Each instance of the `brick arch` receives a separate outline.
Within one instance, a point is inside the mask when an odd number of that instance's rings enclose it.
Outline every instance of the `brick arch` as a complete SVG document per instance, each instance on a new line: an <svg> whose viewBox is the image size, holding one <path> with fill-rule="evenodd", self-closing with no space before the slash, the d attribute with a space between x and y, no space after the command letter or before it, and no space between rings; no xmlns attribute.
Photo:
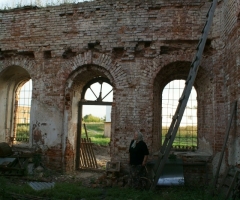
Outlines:
<svg viewBox="0 0 240 200"><path fill-rule="evenodd" d="M65 115L63 124L64 128L63 140L63 150L64 158L63 162L65 169L70 171L74 170L77 165L76 160L77 154L77 133L79 120L78 111L78 103L81 98L81 92L83 88L89 81L98 76L104 77L109 79L113 87L114 88L118 87L122 79L121 74L126 72L119 73L116 69L117 64L113 64L111 58L107 55L90 51L80 54L70 60L67 60L63 65L58 75L65 77L66 81L65 88L65 110L64 115Z"/></svg>
<svg viewBox="0 0 240 200"><path fill-rule="evenodd" d="M89 64L91 65L85 65L81 66L71 74L70 75L67 80L66 88L65 89L66 93L74 87L74 85L85 84L96 76L100 76L108 78L113 86L115 85L114 80L111 73L104 68L100 66Z"/></svg>
<svg viewBox="0 0 240 200"><path fill-rule="evenodd" d="M14 124L12 123L14 120L15 97L16 89L22 86L23 83L31 78L32 69L34 66L34 61L28 59L22 58L7 58L7 59L0 61L0 85L2 86L0 90L1 95L0 97L1 115L3 116L3 120L0 123L0 142L2 141L7 142L11 142L10 137L13 136ZM31 137L31 133L29 136Z"/></svg>
<svg viewBox="0 0 240 200"><path fill-rule="evenodd" d="M182 79L186 80L189 74L191 63L189 59L183 60L177 60L177 57L170 60L175 62L167 63L165 60L166 65L161 64L155 71L156 72L155 77L153 80L153 94L154 98L153 103L154 116L153 133L153 141L161 141L161 114L162 92L165 86L170 82L177 79ZM211 99L211 92L209 92L212 82L212 78L210 69L205 66L200 66L194 84L197 94L198 103L201 107L205 107L203 99ZM200 122L202 116L201 112L204 112L200 109L198 109L198 118ZM159 147L157 143L153 145L156 151ZM207 117L211 118L211 114ZM156 67L157 65L155 61Z"/></svg>
<svg viewBox="0 0 240 200"><path fill-rule="evenodd" d="M158 74L161 73L160 71L167 66L171 65L171 63L182 62L191 62L193 55L191 54L186 54L182 55L183 54L179 55L173 55L175 56L168 55L164 55L164 60L163 57L160 55L153 59L152 65L152 69L151 71L153 79L152 78L153 83L156 79Z"/></svg>
<svg viewBox="0 0 240 200"><path fill-rule="evenodd" d="M94 52L90 50L80 54L79 54L71 59L65 61L62 66L60 71L59 72L58 76L63 76L67 80L69 80L69 78L75 71L78 71L78 74L81 70L81 68L83 68L87 66L97 66L102 69L109 73L109 77L112 83L113 83L115 87L120 87L121 84L123 84L127 83L127 71L118 63L113 61L110 55L97 52ZM73 75L70 79L73 79ZM111 75L112 78L110 78Z"/></svg>
<svg viewBox="0 0 240 200"><path fill-rule="evenodd" d="M34 72L33 68L34 69L36 64L35 61L27 58L19 57L16 57L12 58L8 58L1 61L0 62L0 73L5 69L10 66L19 66L25 69L29 74L30 74L31 78Z"/></svg>

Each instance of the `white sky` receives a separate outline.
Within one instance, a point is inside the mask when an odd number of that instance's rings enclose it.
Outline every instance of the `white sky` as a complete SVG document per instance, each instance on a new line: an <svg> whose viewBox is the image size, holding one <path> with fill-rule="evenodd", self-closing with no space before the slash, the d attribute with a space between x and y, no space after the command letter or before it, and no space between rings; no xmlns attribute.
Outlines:
<svg viewBox="0 0 240 200"><path fill-rule="evenodd" d="M108 118L106 115L106 106L90 106L84 105L83 108L83 117L88 114L91 114L95 116L103 118L105 116ZM96 100L100 93L100 84L98 83L96 83L91 86L92 92L89 88L86 92L85 97L86 100ZM112 102L113 98L113 95L112 88L109 84L103 83L102 86L102 98L104 98L103 101L110 102ZM94 91L94 95L93 93ZM108 114L110 114L109 112Z"/></svg>
<svg viewBox="0 0 240 200"><path fill-rule="evenodd" d="M185 86L185 80L175 80L166 85L164 91L163 89L162 98L162 104L163 108L162 113L162 123L167 126L168 125L172 122L172 118L176 111L177 105L178 107L179 100L182 94L183 90ZM193 88L189 97L189 100L186 106L183 117L181 121L181 125L184 126L187 124L197 124L197 99L196 101L197 95L196 90Z"/></svg>
<svg viewBox="0 0 240 200"><path fill-rule="evenodd" d="M57 5L61 4L65 2L69 2L76 3L86 1L94 1L92 0L0 0L0 8L2 9L10 7L12 8L25 6L27 5L31 5L35 6L36 5L40 6L53 5Z"/></svg>

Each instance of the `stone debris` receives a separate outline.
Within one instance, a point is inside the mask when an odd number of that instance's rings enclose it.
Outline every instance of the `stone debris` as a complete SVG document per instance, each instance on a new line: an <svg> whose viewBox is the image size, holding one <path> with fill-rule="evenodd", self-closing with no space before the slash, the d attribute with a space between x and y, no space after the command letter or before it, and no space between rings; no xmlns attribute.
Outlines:
<svg viewBox="0 0 240 200"><path fill-rule="evenodd" d="M54 187L55 183L53 182L49 183L51 182L30 182L28 183L31 187L32 188L35 190L40 191L38 190L50 189Z"/></svg>

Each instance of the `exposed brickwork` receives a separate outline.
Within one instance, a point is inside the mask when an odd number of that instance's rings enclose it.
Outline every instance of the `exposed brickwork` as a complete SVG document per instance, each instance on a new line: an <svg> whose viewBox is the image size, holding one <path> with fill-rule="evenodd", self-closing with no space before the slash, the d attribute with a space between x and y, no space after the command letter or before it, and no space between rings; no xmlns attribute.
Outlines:
<svg viewBox="0 0 240 200"><path fill-rule="evenodd" d="M64 165L65 167L64 171L73 171L75 168L75 164L76 164L74 159L74 155L75 153L73 147L69 142L70 141L66 141L65 156L65 161Z"/></svg>
<svg viewBox="0 0 240 200"><path fill-rule="evenodd" d="M100 0L96 1L42 8L22 8L0 12L0 108L0 115L5 117L5 121L0 122L0 140L11 137L11 104L9 99L13 98L12 92L16 84L24 78L31 78L33 82L31 121L31 146L40 145L45 155L45 160L48 165L66 170L74 170L77 150L78 108L82 90L86 83L95 77L101 76L109 79L113 86L113 92L111 146L111 155L112 161L120 161L125 165L128 157L127 149L135 129L140 129L143 133L151 154L157 151L160 147L161 129L161 97L163 88L170 81L176 79L186 79L195 50L199 40L210 4L209 0L178 0L158 1L152 0L130 1L126 0L118 1L109 1ZM199 150L208 152L213 156L221 150L232 102L238 98L240 56L239 47L239 14L240 6L237 0L219 1L199 72L194 85L197 91L198 107L198 130ZM229 152L236 152L233 157L229 156L229 163L240 163L240 155L236 142L233 146L229 146ZM230 140L238 142L238 132L239 119L237 119ZM37 130L33 124L40 123Z"/></svg>
<svg viewBox="0 0 240 200"><path fill-rule="evenodd" d="M47 149L47 151L43 152L44 159L43 160L45 165L50 169L57 171L62 172L62 164L61 166L62 160L62 150L61 145L57 145L59 146L54 146L50 148Z"/></svg>

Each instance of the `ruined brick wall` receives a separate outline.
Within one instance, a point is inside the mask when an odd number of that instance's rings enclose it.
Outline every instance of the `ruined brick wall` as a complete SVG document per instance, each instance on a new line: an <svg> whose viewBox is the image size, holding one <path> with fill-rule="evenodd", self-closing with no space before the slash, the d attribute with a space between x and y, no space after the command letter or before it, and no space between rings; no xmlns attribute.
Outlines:
<svg viewBox="0 0 240 200"><path fill-rule="evenodd" d="M98 1L42 8L28 7L0 12L0 91L2 95L0 102L0 109L1 115L6 116L5 121L0 122L0 140L6 140L11 134L11 116L7 115L11 110L11 105L6 102L6 96L10 99L9 92L13 90L15 83L22 78L32 78L33 84L31 119L31 146L35 145L42 150L47 164L53 167L57 166L64 170L70 171L75 169L77 147L78 113L78 105L84 85L96 76L100 76L108 78L112 84L114 97L112 108L111 157L113 161L119 161L126 164L128 156L128 146L135 129L141 130L147 143L151 154L159 150L161 134L161 97L164 86L170 81L176 79L186 79L193 59L210 4L209 0L185 0L151 1L147 0L137 1L112 1L96 0ZM237 74L239 44L237 18L239 18L239 5L233 0L228 3L220 1L218 5L200 69L194 85L197 91L198 99L198 131L199 149L213 157L220 151L230 110L230 102L238 96L235 85L238 81ZM223 21L225 14L229 16L227 21ZM21 76L17 73L22 70Z"/></svg>
<svg viewBox="0 0 240 200"><path fill-rule="evenodd" d="M239 76L240 78L239 69L240 64L239 59L240 52L239 48L240 42L239 35L240 25L239 16L240 10L239 1L235 1L231 0L231 1L222 1L223 7L223 14L225 21L225 26L223 30L222 37L225 44L225 49L224 47L223 54L225 59L222 74L223 72L224 84L224 99L226 111L230 112L232 105L234 101L238 101L239 97ZM239 103L238 103L235 114L233 124L230 131L230 138L227 145L227 151L225 159L226 164L235 165L239 165L240 161L239 136L239 118L238 114L239 108ZM231 118L228 114L228 120ZM227 126L223 126L224 129Z"/></svg>

